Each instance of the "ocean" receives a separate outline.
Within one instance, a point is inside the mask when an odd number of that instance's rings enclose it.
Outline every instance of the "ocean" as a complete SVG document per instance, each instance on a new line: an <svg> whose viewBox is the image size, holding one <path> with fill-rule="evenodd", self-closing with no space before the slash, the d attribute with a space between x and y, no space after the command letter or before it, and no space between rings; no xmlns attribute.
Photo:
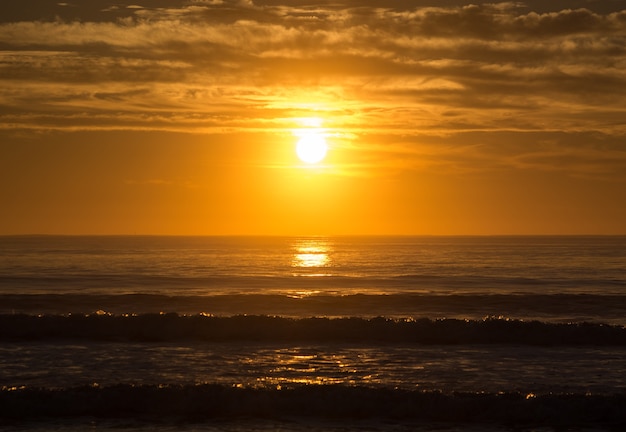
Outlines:
<svg viewBox="0 0 626 432"><path fill-rule="evenodd" d="M227 431L608 431L626 429L626 236L360 237L183 237L151 236L4 236L0 238L0 429L14 431L142 430Z"/></svg>

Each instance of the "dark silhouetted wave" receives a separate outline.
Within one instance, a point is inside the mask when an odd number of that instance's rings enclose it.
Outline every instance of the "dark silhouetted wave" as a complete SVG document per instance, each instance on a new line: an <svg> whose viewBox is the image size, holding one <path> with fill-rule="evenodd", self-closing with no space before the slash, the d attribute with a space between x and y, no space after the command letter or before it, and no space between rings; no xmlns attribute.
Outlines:
<svg viewBox="0 0 626 432"><path fill-rule="evenodd" d="M107 387L87 386L67 389L5 388L0 391L0 417L6 421L81 417L171 419L198 421L203 419L254 418L277 418L310 417L332 419L363 419L382 418L398 420L409 419L432 422L454 422L474 424L532 425L540 424L560 427L592 425L618 429L626 424L626 395L552 394L538 395L514 393L446 393L384 388L331 385L307 385L290 388L241 388L207 384L203 385L138 386L120 385Z"/></svg>
<svg viewBox="0 0 626 432"><path fill-rule="evenodd" d="M173 341L194 340L224 342L240 341L293 342L309 342L407 343L426 344L517 344L540 345L626 345L626 327L592 323L549 323L537 321L524 321L492 317L479 320L437 319L341 318L291 318L261 315L221 317L202 315L180 315L173 313L130 315L113 315L101 312L89 315L78 314L68 315L43 315L37 316L21 314L0 315L0 340L29 340L74 339L106 341Z"/></svg>
<svg viewBox="0 0 626 432"><path fill-rule="evenodd" d="M622 295L570 294L461 294L444 295L407 293L403 294L295 295L269 294L216 295L169 295L140 293L108 295L102 294L0 294L0 314L22 313L35 315L46 314L90 313L100 309L115 314L131 313L136 314L166 312L189 314L205 313L227 316L242 314L261 315L275 315L291 317L324 316L359 316L366 317L387 316L392 317L463 318L478 319L488 316L505 316L513 318L556 322L575 321L601 322L622 325L626 324L626 297Z"/></svg>

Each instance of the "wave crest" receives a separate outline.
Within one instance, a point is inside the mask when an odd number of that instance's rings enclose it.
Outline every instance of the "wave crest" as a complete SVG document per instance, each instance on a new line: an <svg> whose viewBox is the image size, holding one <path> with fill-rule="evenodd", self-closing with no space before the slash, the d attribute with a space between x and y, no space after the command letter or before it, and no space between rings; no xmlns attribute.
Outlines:
<svg viewBox="0 0 626 432"><path fill-rule="evenodd" d="M200 385L141 386L119 385L108 387L88 386L66 389L1 389L0 394L0 419L28 419L82 417L118 418L141 417L166 419L171 418L195 420L215 418L283 418L296 416L334 419L359 419L378 418L473 423L496 423L512 425L537 424L560 426L602 425L614 427L626 424L626 394L608 395L566 394L529 395L518 393L450 393L334 385L309 385L286 389L239 388L212 384Z"/></svg>
<svg viewBox="0 0 626 432"><path fill-rule="evenodd" d="M291 318L263 315L219 317L201 314L193 315L180 315L173 313L130 315L114 315L100 311L89 315L0 315L0 340L79 339L113 341L171 341L194 340L224 342L245 341L300 342L414 343L419 344L517 344L540 345L626 345L626 327L593 323L554 323L514 320L501 317L490 317L480 320L444 319L392 319L380 317L368 319L364 318Z"/></svg>

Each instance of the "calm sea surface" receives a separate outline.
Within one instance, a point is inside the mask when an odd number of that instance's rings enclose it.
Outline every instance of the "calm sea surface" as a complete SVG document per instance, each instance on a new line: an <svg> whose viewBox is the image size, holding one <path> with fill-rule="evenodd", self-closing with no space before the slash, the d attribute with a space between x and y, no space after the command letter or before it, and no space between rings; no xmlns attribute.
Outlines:
<svg viewBox="0 0 626 432"><path fill-rule="evenodd" d="M110 430L388 430L549 430L566 427L575 430L612 430L626 423L626 237L135 237L0 236L0 419L6 420L6 430L80 430L85 427Z"/></svg>

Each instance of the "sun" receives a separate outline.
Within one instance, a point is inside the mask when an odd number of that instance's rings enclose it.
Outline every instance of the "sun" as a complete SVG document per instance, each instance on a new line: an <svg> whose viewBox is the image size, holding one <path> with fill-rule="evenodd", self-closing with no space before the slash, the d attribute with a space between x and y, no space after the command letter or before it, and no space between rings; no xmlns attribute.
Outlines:
<svg viewBox="0 0 626 432"><path fill-rule="evenodd" d="M324 135L314 129L301 134L301 137L297 143L296 148L296 153L301 161L310 164L317 164L325 158L328 148Z"/></svg>

